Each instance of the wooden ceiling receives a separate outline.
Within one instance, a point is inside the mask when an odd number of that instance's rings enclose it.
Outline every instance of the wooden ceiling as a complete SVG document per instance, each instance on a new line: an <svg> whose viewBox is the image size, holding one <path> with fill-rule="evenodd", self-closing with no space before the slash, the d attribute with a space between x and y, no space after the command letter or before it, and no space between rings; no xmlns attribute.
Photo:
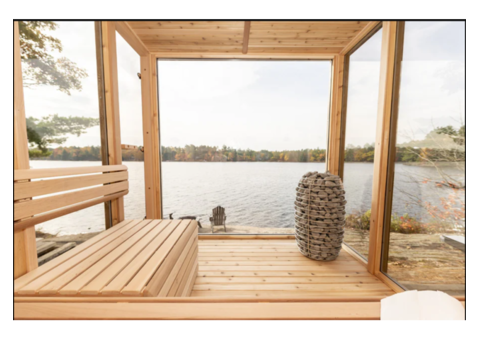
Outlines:
<svg viewBox="0 0 480 340"><path fill-rule="evenodd" d="M338 54L366 29L373 22L365 21L210 21L129 21L128 24L149 51L153 53L169 55L176 54L230 54L234 55L289 54Z"/></svg>

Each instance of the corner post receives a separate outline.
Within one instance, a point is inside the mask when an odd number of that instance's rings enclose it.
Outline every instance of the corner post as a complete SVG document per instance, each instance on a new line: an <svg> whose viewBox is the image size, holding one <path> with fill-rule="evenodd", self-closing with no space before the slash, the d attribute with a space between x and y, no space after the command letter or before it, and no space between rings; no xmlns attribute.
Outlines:
<svg viewBox="0 0 480 340"><path fill-rule="evenodd" d="M374 168L372 198L369 248L368 271L373 274L381 274L380 269L380 264L382 249L382 243L387 190L389 150L389 145L391 138L391 132L394 85L395 64L397 43L396 44L397 31L399 23L395 21L386 21L383 24L380 69L379 95L377 121L374 161Z"/></svg>
<svg viewBox="0 0 480 340"><path fill-rule="evenodd" d="M161 156L160 145L159 122L159 111L157 81L157 60L154 54L141 55L141 79L142 101L143 130L144 148L145 193L146 211L146 215L148 219L162 219L162 211L161 174Z"/></svg>
<svg viewBox="0 0 480 340"><path fill-rule="evenodd" d="M30 169L29 162L28 143L25 110L21 62L21 58L19 34L19 26L18 22L14 22L14 170ZM36 248L35 225L20 231L14 232L14 280L38 267Z"/></svg>
<svg viewBox="0 0 480 340"><path fill-rule="evenodd" d="M343 111L344 97L344 73L345 61L346 59L344 55L335 55L332 61L332 73L330 107L329 132L328 148L326 157L327 163L327 170L333 174L343 176L340 172L340 158L343 153L341 149L342 143L342 117L344 110Z"/></svg>
<svg viewBox="0 0 480 340"><path fill-rule="evenodd" d="M122 156L120 130L119 100L118 83L117 57L116 50L116 35L115 22L108 22L102 21L102 38L103 60L104 81L105 95L106 119L108 151L108 164L113 165L122 164ZM123 196L111 201L112 219L112 226L124 220L124 203Z"/></svg>

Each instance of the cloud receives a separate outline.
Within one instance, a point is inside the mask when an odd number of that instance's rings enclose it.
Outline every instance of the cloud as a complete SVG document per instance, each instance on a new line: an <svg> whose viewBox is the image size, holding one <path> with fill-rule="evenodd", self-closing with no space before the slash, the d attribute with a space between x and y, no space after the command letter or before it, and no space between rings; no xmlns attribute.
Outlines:
<svg viewBox="0 0 480 340"><path fill-rule="evenodd" d="M169 145L200 144L221 145L257 149L288 149L312 147L325 147L330 89L330 66L328 62L252 61L161 61L158 65L162 143ZM400 94L399 143L402 142L401 131L412 132L420 139L432 126L459 125L464 113L464 22L407 22ZM93 22L62 22L53 35L60 38L64 46L62 54L87 70L89 77L83 80L83 91L68 96L52 87L25 88L26 116L40 117L54 113L66 116L98 117L98 93L96 78L95 38ZM347 124L347 144L363 145L374 141L377 111L381 30L351 56ZM136 74L140 69L138 56L121 37L117 35L121 130L122 143L143 145L141 95L141 83ZM65 145L100 145L100 131L96 126L80 137L71 136Z"/></svg>
<svg viewBox="0 0 480 340"><path fill-rule="evenodd" d="M160 93L163 99L172 101L185 99L187 93L189 100L218 98L239 91L252 85L259 79L258 70L259 68L257 64L245 62L217 61L185 61L181 62L175 61L162 61L158 63L158 73L160 88Z"/></svg>
<svg viewBox="0 0 480 340"><path fill-rule="evenodd" d="M163 70L168 69L159 79L160 87L160 112L162 144L168 146L182 146L187 144L220 146L224 144L232 147L241 148L280 150L325 147L328 128L328 119L330 63L326 62L220 61L201 62L181 61L173 62L159 61L159 75ZM204 84L203 79L208 75L210 84ZM175 91L168 91L170 86L176 86ZM175 70L170 66L175 63Z"/></svg>

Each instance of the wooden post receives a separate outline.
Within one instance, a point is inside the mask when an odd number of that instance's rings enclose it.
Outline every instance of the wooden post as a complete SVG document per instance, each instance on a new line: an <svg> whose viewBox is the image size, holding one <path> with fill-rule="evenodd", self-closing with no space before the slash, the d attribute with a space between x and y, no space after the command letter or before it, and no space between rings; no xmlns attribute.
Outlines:
<svg viewBox="0 0 480 340"><path fill-rule="evenodd" d="M388 163L389 147L392 117L393 98L396 46L396 41L398 22L392 21L383 22L380 68L379 97L378 107L376 136L374 160L374 169L372 199L370 227L369 255L367 268L370 273L376 274L380 272L380 265L384 222L388 168Z"/></svg>
<svg viewBox="0 0 480 340"><path fill-rule="evenodd" d="M14 22L14 170L25 169L29 169L29 159L27 134L22 76L20 47L18 22ZM14 279L38 267L36 248L35 227L32 226L20 231L14 232Z"/></svg>
<svg viewBox="0 0 480 340"><path fill-rule="evenodd" d="M116 43L116 37L115 22L102 22L102 37L103 59L104 84L105 92L106 124L107 132L108 154L108 164L113 165L122 164L122 157L120 131L119 98L118 89L118 75L117 66ZM111 201L112 219L112 226L124 220L124 203L123 196Z"/></svg>
<svg viewBox="0 0 480 340"><path fill-rule="evenodd" d="M394 184L396 150L397 125L400 96L400 91L401 69L403 57L405 22L403 21L399 21L397 27L395 66L394 67L394 78L391 119L390 136L387 175L387 183L385 203L384 218L382 249L382 256L379 270L387 273L390 239L390 228L392 211L392 207Z"/></svg>
<svg viewBox="0 0 480 340"><path fill-rule="evenodd" d="M108 152L107 124L106 113L105 90L103 66L103 56L102 33L102 21L95 21L95 31L97 76L99 107L99 118L101 142L101 151L102 165L109 165ZM106 201L104 204L105 228L108 229L112 226L111 201Z"/></svg>
<svg viewBox="0 0 480 340"><path fill-rule="evenodd" d="M161 189L161 158L159 132L159 117L157 83L157 62L156 57L152 54L145 56L141 56L141 77L142 99L143 132L144 144L144 166L146 215L148 219L162 219L162 205L161 200L162 196Z"/></svg>
<svg viewBox="0 0 480 340"><path fill-rule="evenodd" d="M242 52L243 54L247 54L248 53L248 49L249 39L250 35L251 21L245 21L244 24L244 33L242 47Z"/></svg>
<svg viewBox="0 0 480 340"><path fill-rule="evenodd" d="M116 21L115 24L116 30L132 48L136 51L139 56L146 56L150 53L143 42L136 34L129 24L125 21Z"/></svg>
<svg viewBox="0 0 480 340"><path fill-rule="evenodd" d="M151 219L162 219L161 190L161 179L160 175L161 163L161 158L159 136L158 105L156 66L157 61L155 55L151 54L142 41L135 33L128 23L124 21L116 21L115 26L117 31L125 40L139 55L141 64L142 113L144 149L144 169L146 218Z"/></svg>
<svg viewBox="0 0 480 340"><path fill-rule="evenodd" d="M327 169L331 174L339 175L340 156L344 154L341 149L342 123L342 115L345 110L343 110L344 98L344 88L343 86L344 76L345 56L341 55L336 55L332 61L332 75L331 90L330 109L329 132L329 138L326 158L327 162Z"/></svg>

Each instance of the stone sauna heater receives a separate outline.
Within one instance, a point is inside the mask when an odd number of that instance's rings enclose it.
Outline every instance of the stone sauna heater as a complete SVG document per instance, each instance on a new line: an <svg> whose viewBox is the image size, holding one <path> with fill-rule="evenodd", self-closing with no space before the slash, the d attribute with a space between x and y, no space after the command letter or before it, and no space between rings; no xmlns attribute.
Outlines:
<svg viewBox="0 0 480 340"><path fill-rule="evenodd" d="M301 179L296 189L295 214L295 225L296 241L301 253L305 256L314 260L329 261L335 260L338 256L341 249L344 235L345 215L345 208L346 202L343 184L339 176L328 173L308 172Z"/></svg>

